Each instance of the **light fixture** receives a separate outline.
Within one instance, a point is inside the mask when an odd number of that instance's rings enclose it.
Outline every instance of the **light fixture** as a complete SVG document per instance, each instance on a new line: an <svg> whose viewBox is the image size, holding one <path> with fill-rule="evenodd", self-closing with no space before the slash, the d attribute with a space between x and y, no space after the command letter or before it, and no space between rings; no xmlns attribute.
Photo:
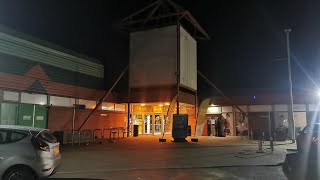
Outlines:
<svg viewBox="0 0 320 180"><path fill-rule="evenodd" d="M171 104L169 103L165 103L166 106L169 106Z"/></svg>
<svg viewBox="0 0 320 180"><path fill-rule="evenodd" d="M212 107L215 106L213 103L209 105Z"/></svg>
<svg viewBox="0 0 320 180"><path fill-rule="evenodd" d="M145 104L141 104L141 106L145 106Z"/></svg>
<svg viewBox="0 0 320 180"><path fill-rule="evenodd" d="M46 103L42 101L41 103L40 101L40 105L45 105Z"/></svg>
<svg viewBox="0 0 320 180"><path fill-rule="evenodd" d="M162 105L164 104L159 104L160 107L164 106Z"/></svg>

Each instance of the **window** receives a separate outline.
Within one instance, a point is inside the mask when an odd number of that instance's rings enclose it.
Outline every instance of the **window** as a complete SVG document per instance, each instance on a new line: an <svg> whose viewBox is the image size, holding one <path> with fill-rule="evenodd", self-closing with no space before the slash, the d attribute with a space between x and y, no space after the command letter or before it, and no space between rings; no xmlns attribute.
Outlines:
<svg viewBox="0 0 320 180"><path fill-rule="evenodd" d="M42 105L46 105L47 103L47 96L45 95L37 94L21 93L21 103L36 104Z"/></svg>
<svg viewBox="0 0 320 180"><path fill-rule="evenodd" d="M102 105L102 110L107 110L114 111L114 109L115 105L113 103L109 103L103 102Z"/></svg>
<svg viewBox="0 0 320 180"><path fill-rule="evenodd" d="M20 140L27 136L27 134L14 131L10 130L0 130L0 144L9 143L15 142Z"/></svg>
<svg viewBox="0 0 320 180"><path fill-rule="evenodd" d="M97 103L96 101L87 100L79 99L79 103L77 104L81 104L86 106L86 109L94 109L96 107Z"/></svg>
<svg viewBox="0 0 320 180"><path fill-rule="evenodd" d="M303 131L304 134L308 134L312 132L312 129L310 125L308 126L306 126Z"/></svg>
<svg viewBox="0 0 320 180"><path fill-rule="evenodd" d="M50 131L46 130L42 131L38 136L38 138L42 139L50 143L56 143L57 141L57 140Z"/></svg>
<svg viewBox="0 0 320 180"><path fill-rule="evenodd" d="M11 101L15 101L15 102L19 101L19 93L18 92L4 91L4 100Z"/></svg>
<svg viewBox="0 0 320 180"><path fill-rule="evenodd" d="M126 111L126 105L122 104L115 104L115 111Z"/></svg>
<svg viewBox="0 0 320 180"><path fill-rule="evenodd" d="M69 98L54 96L50 96L50 104L54 106L70 107L73 107L73 104L75 104L75 99L73 98Z"/></svg>

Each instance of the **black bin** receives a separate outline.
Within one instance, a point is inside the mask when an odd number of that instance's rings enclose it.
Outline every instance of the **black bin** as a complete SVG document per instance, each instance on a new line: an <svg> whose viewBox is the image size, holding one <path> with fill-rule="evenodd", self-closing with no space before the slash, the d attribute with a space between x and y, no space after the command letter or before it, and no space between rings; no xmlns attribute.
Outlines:
<svg viewBox="0 0 320 180"><path fill-rule="evenodd" d="M139 131L139 125L134 125L133 130L134 128L133 135L134 137L138 137Z"/></svg>

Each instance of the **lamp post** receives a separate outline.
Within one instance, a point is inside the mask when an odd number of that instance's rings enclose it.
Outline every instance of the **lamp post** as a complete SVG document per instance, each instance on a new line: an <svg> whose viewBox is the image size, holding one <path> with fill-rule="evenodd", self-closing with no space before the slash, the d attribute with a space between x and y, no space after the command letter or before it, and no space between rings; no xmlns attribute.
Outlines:
<svg viewBox="0 0 320 180"><path fill-rule="evenodd" d="M288 110L288 119L289 121L292 134L291 139L292 137L292 143L295 143L295 123L293 117L293 102L292 85L291 68L291 64L290 47L290 41L289 37L291 30L292 29L285 29L286 38L287 46L287 53L288 67L289 85L289 92L290 104Z"/></svg>

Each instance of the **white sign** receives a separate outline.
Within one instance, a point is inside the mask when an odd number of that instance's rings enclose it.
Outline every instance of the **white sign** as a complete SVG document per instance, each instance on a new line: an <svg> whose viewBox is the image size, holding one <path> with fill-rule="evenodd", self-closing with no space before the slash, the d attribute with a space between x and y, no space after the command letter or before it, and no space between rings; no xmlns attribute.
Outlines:
<svg viewBox="0 0 320 180"><path fill-rule="evenodd" d="M31 116L23 116L23 120L31 120Z"/></svg>
<svg viewBox="0 0 320 180"><path fill-rule="evenodd" d="M36 116L36 120L41 121L45 120L44 119L44 116Z"/></svg>

